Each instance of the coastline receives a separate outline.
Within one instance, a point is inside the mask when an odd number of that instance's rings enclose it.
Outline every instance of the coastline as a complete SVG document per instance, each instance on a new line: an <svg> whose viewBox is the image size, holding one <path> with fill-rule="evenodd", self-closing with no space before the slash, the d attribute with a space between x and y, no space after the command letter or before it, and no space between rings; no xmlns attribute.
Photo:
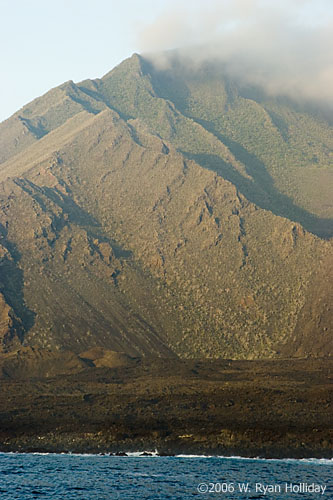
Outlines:
<svg viewBox="0 0 333 500"><path fill-rule="evenodd" d="M83 457L120 458L161 458L190 459L211 459L234 460L273 462L287 462L320 463L333 466L333 458L318 458L314 457L304 458L289 458L291 457L280 458L247 457L235 455L212 455L180 454L168 455L162 454L157 450L145 450L145 451L110 453L86 453L62 452L28 451L30 452L18 451L0 451L0 455L35 455L46 456L50 455L61 456Z"/></svg>
<svg viewBox="0 0 333 500"><path fill-rule="evenodd" d="M207 450L207 453L201 452L195 453L196 447L190 447L190 451L166 448L161 447L156 454L149 448L136 451L132 451L116 446L111 448L118 451L111 451L109 447L98 447L90 446L85 449L73 447L71 450L66 447L56 446L35 447L27 445L19 445L17 450L10 446L0 446L0 453L25 454L39 454L44 455L53 454L86 456L109 456L129 458L132 457L161 457L188 458L213 458L259 460L276 460L280 461L287 460L303 460L332 462L333 466L333 455L327 450L322 450L324 456L317 450L313 452L310 448L300 452L296 449L267 449L263 452L258 448L259 455L252 453L250 449L239 449L236 447L231 450L223 449Z"/></svg>
<svg viewBox="0 0 333 500"><path fill-rule="evenodd" d="M237 456L249 458L283 459L332 458L332 418L330 377L333 360L232 361L228 360L202 361L157 360L137 360L133 365L115 368L94 368L73 374L48 377L2 380L2 390L0 394L0 452L107 453L141 452L157 449L162 456L189 455Z"/></svg>
<svg viewBox="0 0 333 500"><path fill-rule="evenodd" d="M265 436L257 429L238 432L234 430L230 435L232 435L232 444L225 439L222 445L220 436L207 435L204 440L199 434L193 440L181 438L173 434L163 438L158 436L154 439L128 435L125 439L115 441L113 436L107 431L100 431L86 433L70 432L59 429L55 432L43 433L15 433L16 435L1 436L0 452L35 453L58 453L81 454L105 454L123 456L134 453L140 453L148 456L153 454L153 450L157 450L157 456L173 456L186 455L224 457L236 457L264 459L333 459L332 447L319 446L318 441L310 443L311 436L303 434L302 436L298 435L298 440L295 444L295 436L285 436L279 435L275 440L265 432ZM255 434L257 439L252 439Z"/></svg>

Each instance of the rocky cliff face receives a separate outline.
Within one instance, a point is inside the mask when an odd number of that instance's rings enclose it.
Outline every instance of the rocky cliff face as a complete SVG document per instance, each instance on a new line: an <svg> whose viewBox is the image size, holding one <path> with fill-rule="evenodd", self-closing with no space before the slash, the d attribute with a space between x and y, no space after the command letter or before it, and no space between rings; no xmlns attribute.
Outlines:
<svg viewBox="0 0 333 500"><path fill-rule="evenodd" d="M255 358L294 355L307 356L328 355L332 349L331 273L332 269L332 214L327 206L328 190L333 168L328 164L329 127L323 121L272 102L260 102L242 95L212 74L209 81L194 75L180 78L178 68L167 74L159 73L140 57L134 56L100 80L65 84L33 102L0 126L2 153L0 169L0 213L1 255L0 302L2 351L11 350L20 343L52 349L68 348L77 353L97 345L132 355L151 354L167 356ZM310 178L315 178L311 199L307 203ZM328 180L322 192L322 204L318 200L318 186L324 185L323 179ZM317 154L316 172L311 159L315 147ZM307 135L308 146L304 146L303 130Z"/></svg>

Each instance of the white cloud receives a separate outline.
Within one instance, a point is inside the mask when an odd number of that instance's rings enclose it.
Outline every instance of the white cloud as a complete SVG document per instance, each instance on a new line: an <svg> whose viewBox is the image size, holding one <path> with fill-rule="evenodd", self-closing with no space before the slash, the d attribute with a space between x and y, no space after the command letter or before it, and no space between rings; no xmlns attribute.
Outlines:
<svg viewBox="0 0 333 500"><path fill-rule="evenodd" d="M267 92L274 94L285 94L292 97L313 99L333 103L333 3L329 0L281 0L277 3L273 0L210 0L192 4L183 0L168 10L139 33L139 44L143 52L153 53L152 58L155 63L163 66L167 65L167 56L161 56L160 51L177 48L196 66L207 60L217 60L224 63L230 73L246 82L263 86Z"/></svg>

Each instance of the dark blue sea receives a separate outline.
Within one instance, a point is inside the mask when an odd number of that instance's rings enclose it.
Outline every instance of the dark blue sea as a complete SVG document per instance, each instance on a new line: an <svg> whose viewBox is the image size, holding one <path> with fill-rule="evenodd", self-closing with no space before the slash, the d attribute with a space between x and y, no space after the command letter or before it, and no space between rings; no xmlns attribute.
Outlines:
<svg viewBox="0 0 333 500"><path fill-rule="evenodd" d="M169 457L147 456L141 457L136 454L126 457L100 455L40 454L0 453L0 500L28 500L32 499L63 500L102 500L161 499L165 500L217 498L224 499L277 499L290 500L333 499L333 486L332 482L333 460L277 460L211 457Z"/></svg>

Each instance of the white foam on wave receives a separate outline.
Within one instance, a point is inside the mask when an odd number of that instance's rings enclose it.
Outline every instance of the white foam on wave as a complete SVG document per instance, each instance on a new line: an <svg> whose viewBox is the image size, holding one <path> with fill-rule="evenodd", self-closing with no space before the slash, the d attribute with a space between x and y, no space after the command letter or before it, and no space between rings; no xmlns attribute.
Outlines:
<svg viewBox="0 0 333 500"><path fill-rule="evenodd" d="M150 450L133 452L126 452L126 456L131 457L159 457L159 454L156 448L154 451Z"/></svg>
<svg viewBox="0 0 333 500"><path fill-rule="evenodd" d="M311 458L307 459L299 459L300 461L305 462L314 463L312 462L325 464L329 465L333 465L333 458L327 459L323 458L317 459L319 458Z"/></svg>
<svg viewBox="0 0 333 500"><path fill-rule="evenodd" d="M175 455L175 458L210 458L228 460L242 460L246 461L283 462L300 462L305 463L318 464L333 465L333 458L328 459L324 458L304 458L300 459L294 458L269 458L269 459L261 457L251 457L233 456L211 455L200 455L184 454Z"/></svg>
<svg viewBox="0 0 333 500"><path fill-rule="evenodd" d="M320 464L333 466L333 458L328 459L326 458L303 458L299 459L293 458L284 458L280 459L274 458L251 457L233 456L212 455L182 454L166 456L167 455L160 456L158 451L156 448L155 450L151 450L131 452L124 452L127 454L121 455L114 455L106 453L101 453L97 454L91 453L80 453L64 452L60 453L46 452L32 452L28 453L20 452L0 452L0 455L35 455L46 456L50 455L61 456L89 457L112 458L145 458L149 457L164 458L200 459L212 459L235 460L253 461L274 462L292 462L290 463L299 462L320 465Z"/></svg>
<svg viewBox="0 0 333 500"><path fill-rule="evenodd" d="M216 456L210 455L205 455L187 454L179 454L174 456L176 457L174 458L221 458Z"/></svg>

